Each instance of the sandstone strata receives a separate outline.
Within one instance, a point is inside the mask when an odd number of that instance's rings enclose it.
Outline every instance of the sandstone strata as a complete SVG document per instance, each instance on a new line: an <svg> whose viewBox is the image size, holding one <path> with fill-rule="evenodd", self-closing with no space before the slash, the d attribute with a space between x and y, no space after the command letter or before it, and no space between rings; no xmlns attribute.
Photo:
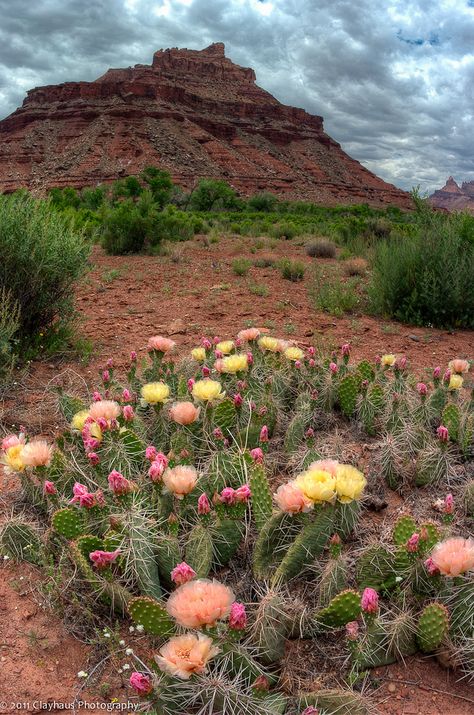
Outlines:
<svg viewBox="0 0 474 715"><path fill-rule="evenodd" d="M445 209L449 211L466 211L470 213L474 213L474 181L467 182L463 182L460 188L452 176L450 176L447 181L444 187L434 192L429 198L430 203L435 207Z"/></svg>
<svg viewBox="0 0 474 715"><path fill-rule="evenodd" d="M10 191L23 186L40 193L50 187L93 185L137 173L146 165L153 164L169 170L175 182L190 190L202 176L225 179L244 195L270 190L282 197L328 203L368 202L375 205L396 204L405 207L411 206L408 194L383 181L347 155L335 141L324 132L322 117L309 114L303 109L285 106L256 84L254 70L236 65L225 56L223 43L217 43L201 51L174 48L155 52L152 64L110 70L93 82L73 82L36 88L28 92L22 106L0 123L0 191Z"/></svg>

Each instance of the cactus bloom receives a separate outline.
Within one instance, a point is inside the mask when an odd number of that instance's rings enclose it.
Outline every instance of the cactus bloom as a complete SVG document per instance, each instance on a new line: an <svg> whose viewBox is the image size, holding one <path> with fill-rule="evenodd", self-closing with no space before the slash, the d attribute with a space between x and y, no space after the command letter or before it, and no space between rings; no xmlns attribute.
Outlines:
<svg viewBox="0 0 474 715"><path fill-rule="evenodd" d="M440 574L440 570L431 557L430 557L425 560L424 565L428 572L431 576L439 575Z"/></svg>
<svg viewBox="0 0 474 715"><path fill-rule="evenodd" d="M73 415L71 422L71 428L78 431L82 431L89 416L89 410L81 410Z"/></svg>
<svg viewBox="0 0 474 715"><path fill-rule="evenodd" d="M431 555L432 561L439 570L442 575L449 577L456 577L474 568L474 540L470 538L466 539L459 537L451 537L439 543L435 546Z"/></svg>
<svg viewBox="0 0 474 715"><path fill-rule="evenodd" d="M301 361L304 357L304 351L296 346L289 346L284 352L285 357L289 360L294 362L297 361Z"/></svg>
<svg viewBox="0 0 474 715"><path fill-rule="evenodd" d="M406 545L407 551L411 553L415 553L418 551L420 538L420 534L415 532L412 535L407 541Z"/></svg>
<svg viewBox="0 0 474 715"><path fill-rule="evenodd" d="M236 500L236 493L234 489L230 487L225 487L221 492L219 496L219 500L223 503L227 505L233 505Z"/></svg>
<svg viewBox="0 0 474 715"><path fill-rule="evenodd" d="M340 466L338 461L329 459L325 459L323 460L316 460L310 464L307 471L318 470L322 470L330 473L334 477L336 477L337 469Z"/></svg>
<svg viewBox="0 0 474 715"><path fill-rule="evenodd" d="M302 711L301 715L319 715L319 711L316 707L310 706L309 706L303 711Z"/></svg>
<svg viewBox="0 0 474 715"><path fill-rule="evenodd" d="M198 500L198 514L201 515L205 515L209 514L211 510L211 506L208 498L206 493L202 493L204 494L201 494Z"/></svg>
<svg viewBox="0 0 474 715"><path fill-rule="evenodd" d="M378 592L371 588L365 588L362 595L361 602L361 606L362 610L366 613L371 614L377 613L379 605L379 597Z"/></svg>
<svg viewBox="0 0 474 715"><path fill-rule="evenodd" d="M242 329L237 335L238 340L245 342L251 342L255 340L260 337L260 329L253 327L252 328Z"/></svg>
<svg viewBox="0 0 474 715"><path fill-rule="evenodd" d="M223 355L229 355L232 351L234 348L234 342L230 340L226 340L228 341L222 341L217 343L216 346L216 351L220 352Z"/></svg>
<svg viewBox="0 0 474 715"><path fill-rule="evenodd" d="M460 374L468 372L470 368L470 365L468 361L463 359L454 359L449 362L448 366L451 371L457 374Z"/></svg>
<svg viewBox="0 0 474 715"><path fill-rule="evenodd" d="M101 401L93 402L89 408L88 415L92 420L96 422L100 419L104 420L109 427L111 422L117 419L121 413L120 405L116 402L111 400L99 400Z"/></svg>
<svg viewBox="0 0 474 715"><path fill-rule="evenodd" d="M210 403L221 399L226 395L222 390L220 382L209 379L206 378L195 382L192 388L192 396L199 401Z"/></svg>
<svg viewBox="0 0 474 715"><path fill-rule="evenodd" d="M362 473L354 467L350 465L340 464L336 470L336 485L335 487L338 498L341 503L348 503L354 500L360 499L367 483L366 479Z"/></svg>
<svg viewBox="0 0 474 715"><path fill-rule="evenodd" d="M171 580L179 586L184 584L192 580L196 577L196 573L187 563L183 561L174 568L171 572Z"/></svg>
<svg viewBox="0 0 474 715"><path fill-rule="evenodd" d="M233 374L244 371L248 370L248 359L247 354L234 354L223 358L221 366L221 372L226 373Z"/></svg>
<svg viewBox="0 0 474 715"><path fill-rule="evenodd" d="M441 368L442 367L438 366L434 368L433 373L433 379L435 380L439 380L441 376Z"/></svg>
<svg viewBox="0 0 474 715"><path fill-rule="evenodd" d="M191 355L194 360L198 362L204 362L206 359L206 351L204 347L197 347L191 350Z"/></svg>
<svg viewBox="0 0 474 715"><path fill-rule="evenodd" d="M231 606L235 599L233 592L226 586L215 580L199 579L185 583L173 592L169 598L166 607L169 614L181 626L187 628L198 629L204 626L214 626L218 620L226 618L230 614Z"/></svg>
<svg viewBox="0 0 474 715"><path fill-rule="evenodd" d="M264 336L258 340L258 344L261 349L265 351L274 352L279 352L279 345L280 341L276 338L268 336Z"/></svg>
<svg viewBox="0 0 474 715"><path fill-rule="evenodd" d="M458 390L462 388L463 382L463 378L458 374L451 374L449 381L448 388L451 391Z"/></svg>
<svg viewBox="0 0 474 715"><path fill-rule="evenodd" d="M248 484L244 484L236 489L234 494L236 502L243 503L247 503L251 496L251 490Z"/></svg>
<svg viewBox="0 0 474 715"><path fill-rule="evenodd" d="M43 485L43 493L46 495L53 495L57 494L57 490L53 482L46 480Z"/></svg>
<svg viewBox="0 0 474 715"><path fill-rule="evenodd" d="M200 408L197 408L191 401L184 401L182 402L177 402L170 408L169 413L170 418L176 423L184 426L192 424L198 420L200 413Z"/></svg>
<svg viewBox="0 0 474 715"><path fill-rule="evenodd" d="M32 467L47 466L50 464L53 450L51 446L44 440L33 440L24 446L21 453L21 459L24 465Z"/></svg>
<svg viewBox="0 0 474 715"><path fill-rule="evenodd" d="M125 421L128 422L133 421L135 417L134 408L130 405L125 405L122 410L122 414Z"/></svg>
<svg viewBox="0 0 474 715"><path fill-rule="evenodd" d="M167 491L171 492L177 499L182 499L194 489L198 480L198 475L196 469L192 466L178 465L173 468L167 468L163 474L162 479Z"/></svg>
<svg viewBox="0 0 474 715"><path fill-rule="evenodd" d="M245 607L242 603L234 602L231 607L230 611L229 620L229 627L234 630L245 630L247 623L247 616Z"/></svg>
<svg viewBox="0 0 474 715"><path fill-rule="evenodd" d="M154 405L166 402L168 401L170 390L169 386L162 382L155 382L151 383L148 383L142 386L141 391L141 398L148 404Z"/></svg>
<svg viewBox="0 0 474 715"><path fill-rule="evenodd" d="M133 483L116 470L113 470L108 476L108 483L110 488L116 496L121 496L127 494L133 491L134 487Z"/></svg>
<svg viewBox="0 0 474 715"><path fill-rule="evenodd" d="M284 512L291 514L310 511L314 505L312 500L307 497L299 486L293 481L292 481L280 486L274 496L274 499L280 509Z"/></svg>
<svg viewBox="0 0 474 715"><path fill-rule="evenodd" d="M205 672L208 661L220 652L219 648L215 647L211 638L200 633L196 635L189 634L173 637L159 650L159 654L155 656L155 660L162 671L172 676L185 680L189 679L194 673L199 674Z"/></svg>
<svg viewBox="0 0 474 715"><path fill-rule="evenodd" d="M150 445L146 447L145 456L148 461L153 462L155 459L157 455L157 451L155 447L152 445Z"/></svg>
<svg viewBox="0 0 474 715"><path fill-rule="evenodd" d="M437 435L440 441L443 442L447 442L449 439L449 432L448 430L445 426L441 425L437 428Z"/></svg>
<svg viewBox="0 0 474 715"><path fill-rule="evenodd" d="M394 365L396 361L396 356L393 354L384 354L380 359L380 364L385 368L394 366Z"/></svg>
<svg viewBox="0 0 474 715"><path fill-rule="evenodd" d="M295 481L296 485L300 488L305 496L312 501L317 503L326 502L331 502L335 499L336 478L327 471L320 469L309 469L297 477Z"/></svg>
<svg viewBox="0 0 474 715"><path fill-rule="evenodd" d="M149 351L155 351L159 352L164 353L171 351L177 344L172 340L163 336L157 335L152 337L148 340L147 349Z"/></svg>
<svg viewBox="0 0 474 715"><path fill-rule="evenodd" d="M120 553L120 549L116 549L116 550L112 552L108 552L99 550L94 551L89 554L90 559L96 567L98 569L106 568L115 561Z"/></svg>
<svg viewBox="0 0 474 715"><path fill-rule="evenodd" d="M149 675L134 671L131 675L129 682L133 690L139 695L145 696L151 693L153 689L152 681Z"/></svg>

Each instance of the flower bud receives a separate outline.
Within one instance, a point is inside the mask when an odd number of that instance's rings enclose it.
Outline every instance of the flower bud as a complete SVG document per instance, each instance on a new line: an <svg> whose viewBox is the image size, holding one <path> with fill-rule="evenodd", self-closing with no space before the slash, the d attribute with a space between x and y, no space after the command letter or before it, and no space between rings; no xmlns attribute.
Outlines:
<svg viewBox="0 0 474 715"><path fill-rule="evenodd" d="M138 695L146 695L150 694L153 689L152 683L151 679L149 675L137 672L133 672L130 677L129 684Z"/></svg>
<svg viewBox="0 0 474 715"><path fill-rule="evenodd" d="M49 481L45 481L43 485L43 493L46 495L53 495L57 494L57 490L53 482Z"/></svg>
<svg viewBox="0 0 474 715"><path fill-rule="evenodd" d="M133 421L135 414L132 406L130 405L125 405L122 410L125 421Z"/></svg>
<svg viewBox="0 0 474 715"><path fill-rule="evenodd" d="M247 616L245 607L242 603L234 602L231 607L229 618L229 627L234 630L242 630L246 628L247 622Z"/></svg>
<svg viewBox="0 0 474 715"><path fill-rule="evenodd" d="M333 375L337 373L338 371L338 367L336 363L335 362L331 362L329 365L329 368L331 372Z"/></svg>
<svg viewBox="0 0 474 715"><path fill-rule="evenodd" d="M359 624L357 621L347 622L345 629L346 627L346 636L348 640L353 641L357 640L359 632Z"/></svg>
<svg viewBox="0 0 474 715"><path fill-rule="evenodd" d="M447 442L449 439L449 432L448 430L445 426L441 425L437 428L437 435L440 441L443 442Z"/></svg>
<svg viewBox="0 0 474 715"><path fill-rule="evenodd" d="M204 494L201 494L198 500L198 514L200 515L204 515L208 514L211 510L211 506L208 498L206 493L202 493Z"/></svg>
<svg viewBox="0 0 474 715"><path fill-rule="evenodd" d="M269 441L269 436L268 427L265 425L263 425L260 432L259 440L261 443L265 443Z"/></svg>
<svg viewBox="0 0 474 715"><path fill-rule="evenodd" d="M250 453L251 456L255 463L262 464L264 460L264 454L262 450L262 449L258 447L251 450Z"/></svg>
<svg viewBox="0 0 474 715"><path fill-rule="evenodd" d="M174 568L171 572L171 579L175 584L179 586L190 581L196 577L196 573L187 563L183 561Z"/></svg>
<svg viewBox="0 0 474 715"><path fill-rule="evenodd" d="M422 382L418 382L416 387L419 395L423 397L427 395L428 389L426 384Z"/></svg>
<svg viewBox="0 0 474 715"><path fill-rule="evenodd" d="M371 614L377 613L379 605L379 597L377 591L371 588L365 588L362 595L361 602L361 606L362 610L366 613Z"/></svg>
<svg viewBox="0 0 474 715"><path fill-rule="evenodd" d="M420 538L420 534L415 532L411 536L406 543L406 547L408 552L413 553L417 552L418 550Z"/></svg>

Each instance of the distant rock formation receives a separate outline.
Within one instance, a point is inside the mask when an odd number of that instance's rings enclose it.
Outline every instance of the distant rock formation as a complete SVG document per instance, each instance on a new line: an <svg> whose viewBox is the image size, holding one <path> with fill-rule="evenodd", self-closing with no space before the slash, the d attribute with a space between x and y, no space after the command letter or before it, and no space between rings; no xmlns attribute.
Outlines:
<svg viewBox="0 0 474 715"><path fill-rule="evenodd" d="M169 171L176 183L190 190L203 176L227 180L243 195L269 190L282 197L330 204L367 202L379 206L391 204L409 208L411 200L408 194L383 181L345 153L337 142L324 132L322 117L312 115L301 109L283 105L267 92L256 85L254 70L236 65L225 56L224 44L216 43L201 51L174 48L155 52L152 64L109 70L94 82L72 82L36 88L28 92L21 108L0 122L0 191L11 191L22 186L40 192L52 187L95 185L139 172L147 165L153 164Z"/></svg>
<svg viewBox="0 0 474 715"><path fill-rule="evenodd" d="M434 192L429 198L430 203L437 208L442 208L451 211L467 211L474 214L474 181L467 182L463 182L460 188L452 176L450 176L447 181L444 187Z"/></svg>

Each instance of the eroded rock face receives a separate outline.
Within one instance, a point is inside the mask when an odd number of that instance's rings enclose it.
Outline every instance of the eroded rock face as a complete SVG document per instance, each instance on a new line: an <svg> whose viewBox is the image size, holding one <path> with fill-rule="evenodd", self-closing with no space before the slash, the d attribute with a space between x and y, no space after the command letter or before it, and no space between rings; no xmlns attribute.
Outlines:
<svg viewBox="0 0 474 715"><path fill-rule="evenodd" d="M225 56L224 44L216 43L201 51L174 48L155 52L152 64L110 70L93 82L73 82L36 88L28 92L22 106L0 123L0 191L10 191L23 186L40 193L50 187L95 185L140 172L148 164L169 170L175 182L190 190L201 177L223 178L244 195L270 190L281 197L333 204L368 202L375 205L396 204L406 208L412 205L408 194L383 181L352 159L324 132L322 117L311 115L304 110L283 105L256 84L254 70L236 65Z"/></svg>
<svg viewBox="0 0 474 715"><path fill-rule="evenodd" d="M445 209L449 211L467 211L474 214L474 181L462 183L460 188L452 176L450 176L447 181L444 187L434 192L429 198L430 203L435 207Z"/></svg>

